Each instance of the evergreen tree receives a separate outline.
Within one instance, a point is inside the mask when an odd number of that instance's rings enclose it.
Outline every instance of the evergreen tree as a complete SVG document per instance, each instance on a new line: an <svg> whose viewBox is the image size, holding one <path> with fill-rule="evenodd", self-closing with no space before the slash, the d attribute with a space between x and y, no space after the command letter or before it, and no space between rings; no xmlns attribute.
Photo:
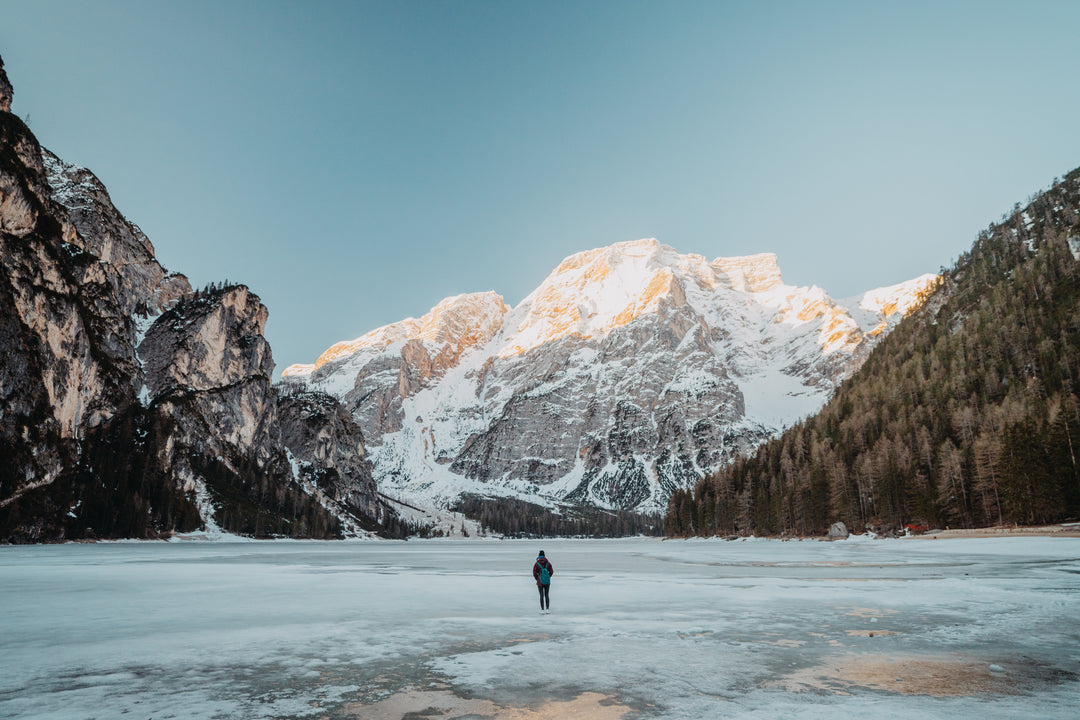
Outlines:
<svg viewBox="0 0 1080 720"><path fill-rule="evenodd" d="M859 371L843 383L818 415L799 424L686 491L674 493L664 527L672 535L823 533L838 519L853 529L899 530L905 524L967 526L997 523L1040 523L1080 517L1080 170L1075 171L980 233L970 252L963 253L918 311L911 313L875 348Z"/></svg>

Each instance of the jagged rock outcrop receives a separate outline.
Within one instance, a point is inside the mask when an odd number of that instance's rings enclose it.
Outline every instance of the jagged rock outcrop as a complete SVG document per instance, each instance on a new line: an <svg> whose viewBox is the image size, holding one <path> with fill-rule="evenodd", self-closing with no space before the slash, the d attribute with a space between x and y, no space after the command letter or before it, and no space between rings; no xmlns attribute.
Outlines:
<svg viewBox="0 0 1080 720"><path fill-rule="evenodd" d="M378 499L378 490L368 461L361 428L335 397L319 392L299 392L284 395L279 399L278 410L284 444L296 460L302 474L335 502L360 518L382 519L384 511Z"/></svg>
<svg viewBox="0 0 1080 720"><path fill-rule="evenodd" d="M0 112L10 112L13 95L13 88L4 69L3 61L0 58Z"/></svg>
<svg viewBox="0 0 1080 720"><path fill-rule="evenodd" d="M269 311L245 285L212 287L184 296L153 323L138 349L144 364L150 409L168 427L160 455L163 471L196 498L200 511L224 529L256 535L275 534L319 537L376 526L383 514L368 470L362 465L363 439L353 426L343 430L333 406L341 407L330 397L325 398L323 413L304 418L311 437L327 436L341 441L358 460L345 462L336 454L292 440L297 437L294 399L284 401L285 423L279 419L279 396L270 384L274 365L271 350L263 335ZM301 464L288 456L294 445Z"/></svg>
<svg viewBox="0 0 1080 720"><path fill-rule="evenodd" d="M268 311L245 285L200 291L183 297L152 324L138 348L144 365L149 406L155 414L168 419L169 430L161 460L165 473L200 500L202 514L226 528L259 533L263 528L246 528L247 520L231 518L231 512L243 515L282 511L271 496L279 487L288 487L293 480L276 421L276 394L269 385L274 363L263 333ZM221 485L229 485L231 493L246 506L238 509L213 497L221 493ZM313 521L334 525L327 517L316 517ZM285 519L274 517L275 525Z"/></svg>
<svg viewBox="0 0 1080 720"><path fill-rule="evenodd" d="M651 238L578 253L566 259L533 293L511 310L492 292L448 298L421 320L405 320L331 347L315 364L292 366L283 373L284 384L322 390L338 396L363 428L380 488L406 499L447 503L464 493L577 503L610 508L663 509L672 490L686 486L772 435L783 426L819 408L833 388L856 368L872 347L935 282L933 275L838 302L819 289L785 286L774 254L712 260L681 254Z"/></svg>
<svg viewBox="0 0 1080 720"><path fill-rule="evenodd" d="M129 221L115 208L105 187L93 173L86 169L65 162L46 149L42 149L42 160L50 186L51 198L65 208L69 222L76 228L83 250L95 256L115 272L113 294L122 305L119 309L123 316L141 318L155 315L192 290L186 276L168 273L156 259L153 245L139 227Z"/></svg>
<svg viewBox="0 0 1080 720"><path fill-rule="evenodd" d="M293 366L282 373L286 377L311 379L323 390L345 400L346 405L356 416L366 436L372 437L400 431L404 420L403 402L460 364L463 356L486 344L500 332L508 308L500 296L492 292L461 295L445 299L420 319L410 318L378 329L353 341L337 343L324 352L314 364Z"/></svg>
<svg viewBox="0 0 1080 720"><path fill-rule="evenodd" d="M187 279L162 269L146 236L114 207L103 185L90 171L65 163L41 147L24 123L10 112L11 89L0 61L0 342L0 458L0 541L34 541L97 537L148 537L209 527L256 535L329 536L376 525L383 514L367 472L335 459L327 467L313 454L308 474L296 474L283 440L277 413L278 397L270 382L274 363L263 333L268 311L245 286L215 287L193 293ZM322 471L338 474L331 497L308 475ZM362 438L355 433L345 441L362 452Z"/></svg>

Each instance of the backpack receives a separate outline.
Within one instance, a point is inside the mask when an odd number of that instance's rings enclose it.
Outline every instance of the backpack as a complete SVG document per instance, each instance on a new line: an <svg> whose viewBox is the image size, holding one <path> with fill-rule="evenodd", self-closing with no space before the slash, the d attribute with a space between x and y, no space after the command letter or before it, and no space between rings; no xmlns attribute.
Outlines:
<svg viewBox="0 0 1080 720"><path fill-rule="evenodd" d="M537 564L538 564L540 568L540 583L543 585L549 585L550 583L551 575L549 567L545 564L540 564L538 560Z"/></svg>

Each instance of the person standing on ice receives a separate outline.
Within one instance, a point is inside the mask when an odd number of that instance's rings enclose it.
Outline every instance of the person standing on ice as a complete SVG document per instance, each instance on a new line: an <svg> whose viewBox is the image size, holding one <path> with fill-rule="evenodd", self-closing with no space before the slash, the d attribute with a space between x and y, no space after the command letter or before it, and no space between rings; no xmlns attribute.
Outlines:
<svg viewBox="0 0 1080 720"><path fill-rule="evenodd" d="M544 550L540 550L533 567L533 575L539 591L541 614L550 614L550 601L549 594L551 577L554 573L552 564L545 556Z"/></svg>

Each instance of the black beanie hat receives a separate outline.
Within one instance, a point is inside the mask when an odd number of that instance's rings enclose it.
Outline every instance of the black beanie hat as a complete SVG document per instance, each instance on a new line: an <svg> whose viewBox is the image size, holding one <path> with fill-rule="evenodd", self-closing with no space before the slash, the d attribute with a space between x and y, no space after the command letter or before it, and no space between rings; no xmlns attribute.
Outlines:
<svg viewBox="0 0 1080 720"><path fill-rule="evenodd" d="M543 550L540 550L539 552L539 556L541 557L545 557L545 554Z"/></svg>

